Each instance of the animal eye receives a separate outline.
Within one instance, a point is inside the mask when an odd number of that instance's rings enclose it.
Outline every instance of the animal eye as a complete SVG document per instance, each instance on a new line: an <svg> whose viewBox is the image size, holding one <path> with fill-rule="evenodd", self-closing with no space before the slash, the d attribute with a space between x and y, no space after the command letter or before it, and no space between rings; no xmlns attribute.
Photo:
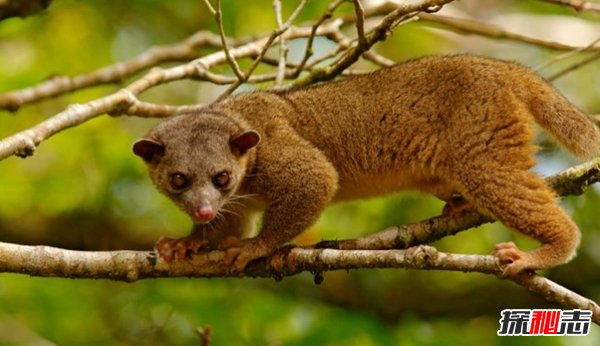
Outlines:
<svg viewBox="0 0 600 346"><path fill-rule="evenodd" d="M230 174L226 171L222 171L213 176L213 184L217 187L221 188L225 187L229 184L230 180Z"/></svg>
<svg viewBox="0 0 600 346"><path fill-rule="evenodd" d="M176 189L182 189L186 187L189 183L188 179L184 174L180 173L175 173L170 175L170 179L169 180L172 187Z"/></svg>

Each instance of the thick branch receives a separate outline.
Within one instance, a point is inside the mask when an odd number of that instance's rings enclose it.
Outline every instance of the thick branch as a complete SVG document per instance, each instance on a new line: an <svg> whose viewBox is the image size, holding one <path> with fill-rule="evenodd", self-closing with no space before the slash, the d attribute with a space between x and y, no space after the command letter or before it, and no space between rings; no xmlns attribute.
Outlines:
<svg viewBox="0 0 600 346"><path fill-rule="evenodd" d="M155 252L129 251L99 252L86 252L60 249L44 246L28 246L0 243L0 272L13 272L46 277L91 278L96 279L101 278L131 282L141 279L164 277L238 277L242 276L284 278L305 271L316 273L341 269L345 270L363 268L398 268L471 272L478 272L497 275L501 272L497 260L494 256L452 254L440 252L429 246L421 246L404 250L338 250L332 249L282 248L268 258L251 263L243 273L232 273L228 266L223 266L224 252L215 251L197 255L190 260L177 262L170 264L163 261L156 261ZM513 280L548 299L571 308L592 310L594 323L600 323L600 308L596 303L538 275L523 274Z"/></svg>
<svg viewBox="0 0 600 346"><path fill-rule="evenodd" d="M101 114L109 112L116 108L118 104L126 103L130 94L123 90L119 92L87 103L82 105L71 105L64 111L46 120L31 128L8 137L0 141L0 160L15 154L20 157L26 157L32 155L37 147L42 141L63 130L80 124L93 118Z"/></svg>

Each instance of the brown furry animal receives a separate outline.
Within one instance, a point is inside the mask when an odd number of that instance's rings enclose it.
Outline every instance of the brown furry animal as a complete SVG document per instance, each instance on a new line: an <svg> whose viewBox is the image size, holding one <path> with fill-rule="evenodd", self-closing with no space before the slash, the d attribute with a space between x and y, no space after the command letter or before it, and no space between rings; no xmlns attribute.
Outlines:
<svg viewBox="0 0 600 346"><path fill-rule="evenodd" d="M516 64L479 57L462 55L428 57L410 61L371 73L295 90L245 93L209 105L196 113L176 116L159 124L134 145L134 152L148 163L150 175L156 186L194 219L196 226L191 236L177 240L164 238L156 245L164 259L180 258L204 248L225 248L236 269L241 270L251 260L268 255L309 227L330 202L387 194L405 189L416 189L431 193L448 202L458 193L474 208L541 242L541 247L525 253L511 243L501 243L494 249L507 275L550 267L566 262L574 256L580 237L578 228L557 203L555 195L538 175L530 171L534 163L534 121L546 129L561 144L580 157L590 157L600 152L600 133L593 123L546 82L527 68ZM251 214L264 210L262 228L257 237L236 241L252 223Z"/></svg>

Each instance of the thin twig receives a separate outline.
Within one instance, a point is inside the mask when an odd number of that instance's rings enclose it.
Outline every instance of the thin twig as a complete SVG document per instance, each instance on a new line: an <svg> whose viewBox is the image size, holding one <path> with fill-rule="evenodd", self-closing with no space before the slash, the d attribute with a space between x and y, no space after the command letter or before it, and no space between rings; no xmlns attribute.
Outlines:
<svg viewBox="0 0 600 346"><path fill-rule="evenodd" d="M239 86L247 81L256 68L260 63L262 59L277 37L282 34L290 28L293 22L299 14L306 4L308 0L302 0L281 28L273 31L266 41L262 49L255 60L251 66L246 72L241 79L232 84L219 96L217 100L221 100L225 98L235 91Z"/></svg>
<svg viewBox="0 0 600 346"><path fill-rule="evenodd" d="M229 46L227 42L226 36L224 31L222 14L221 5L221 0L217 0L217 5L216 10L214 14L216 22L217 22L218 30L221 40L222 46L228 62L234 73L240 81L245 77L239 66L235 58L231 55ZM209 0L204 1L210 5Z"/></svg>
<svg viewBox="0 0 600 346"><path fill-rule="evenodd" d="M282 85L286 69L286 61L288 50L285 44L285 37L281 34L278 39L279 39L279 59L277 72L277 76L275 80L275 86L280 86ZM283 23L282 14L282 6L280 0L273 0L272 5L274 10L277 27L277 30L282 30Z"/></svg>
<svg viewBox="0 0 600 346"><path fill-rule="evenodd" d="M274 58L267 56L263 56L263 57L261 62L266 65L276 67L280 66L279 65L279 60L278 58ZM298 64L288 60L286 60L286 65L285 65L287 69L295 69L299 66ZM253 60L257 58L259 56L252 56L248 58L254 59ZM286 72L286 78L289 78L290 74ZM251 81L253 77L257 76L255 75L250 77L249 81Z"/></svg>
<svg viewBox="0 0 600 346"><path fill-rule="evenodd" d="M207 326L203 327L197 327L196 331L198 335L200 338L200 346L209 346L212 340L212 330L210 326Z"/></svg>
<svg viewBox="0 0 600 346"><path fill-rule="evenodd" d="M360 0L353 0L355 10L356 22L356 28L358 43L361 46L367 46L367 40L365 36L365 30L364 26L365 24L364 9L362 4Z"/></svg>
<svg viewBox="0 0 600 346"><path fill-rule="evenodd" d="M442 25L446 29L454 31L463 34L475 34L498 40L508 40L526 43L554 50L563 51L570 51L582 48L581 47L550 41L543 40L504 30L497 26L478 21L431 14L426 13L422 13L417 16L423 21ZM596 47L591 50L598 50L600 47Z"/></svg>
<svg viewBox="0 0 600 346"><path fill-rule="evenodd" d="M581 61L573 64L547 78L549 81L553 81L573 71L593 62L597 61L600 57L600 52L596 52L596 53Z"/></svg>
<svg viewBox="0 0 600 346"><path fill-rule="evenodd" d="M214 16L216 16L217 12L210 2L210 0L203 0L203 1L205 4L210 13Z"/></svg>
<svg viewBox="0 0 600 346"><path fill-rule="evenodd" d="M533 69L539 72L541 70L548 67L553 64L560 61L568 59L578 54L592 50L600 41L600 37L599 37L588 45L556 56L548 60Z"/></svg>
<svg viewBox="0 0 600 346"><path fill-rule="evenodd" d="M363 53L362 57L366 60L373 62L373 63L382 67L388 67L396 64L396 62L384 56L373 51L370 50ZM346 37L342 32L338 31L337 32L333 32L326 37L332 40L338 44L337 51L341 51L340 47L345 49L351 47L353 41ZM332 51L332 52L333 55L338 55Z"/></svg>
<svg viewBox="0 0 600 346"><path fill-rule="evenodd" d="M313 48L313 44L316 33L318 29L325 21L330 19L335 11L346 0L336 0L330 4L325 12L319 19L312 27L310 36L308 37L304 55L301 61L293 73L296 78L303 70L311 56L314 54Z"/></svg>
<svg viewBox="0 0 600 346"><path fill-rule="evenodd" d="M153 47L139 55L128 60L93 71L89 73L71 77L67 76L56 76L32 87L13 91L0 95L0 109L5 109L16 111L20 106L49 98L56 97L69 92L103 84L116 83L151 67L167 62L188 61L198 57L200 47L206 46L213 47L222 47L218 35L204 31L200 31L180 42L175 44L158 46Z"/></svg>
<svg viewBox="0 0 600 346"><path fill-rule="evenodd" d="M586 11L595 12L600 12L600 4L592 3L588 1L578 0L540 0L542 1L560 5L568 7L578 12Z"/></svg>

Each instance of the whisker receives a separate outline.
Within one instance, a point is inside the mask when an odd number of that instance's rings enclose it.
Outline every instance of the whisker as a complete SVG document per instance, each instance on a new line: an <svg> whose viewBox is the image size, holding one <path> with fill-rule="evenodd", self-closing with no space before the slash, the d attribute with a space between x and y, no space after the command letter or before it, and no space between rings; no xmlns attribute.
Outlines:
<svg viewBox="0 0 600 346"><path fill-rule="evenodd" d="M224 213L222 214L227 213L228 213L241 218L242 216L242 215L238 213L233 211L234 210L225 209L227 208L223 208L220 210Z"/></svg>
<svg viewBox="0 0 600 346"><path fill-rule="evenodd" d="M258 194L247 194L239 195L235 194L228 198L231 200L248 199L250 199L254 197L258 196Z"/></svg>
<svg viewBox="0 0 600 346"><path fill-rule="evenodd" d="M215 230L215 226L213 222L209 222L207 225L207 227L209 227L211 231L214 231ZM216 216L215 217L216 219Z"/></svg>
<svg viewBox="0 0 600 346"><path fill-rule="evenodd" d="M224 204L224 206L228 205L232 205L240 207L245 207L246 205L240 202L236 201L228 201L228 202Z"/></svg>

